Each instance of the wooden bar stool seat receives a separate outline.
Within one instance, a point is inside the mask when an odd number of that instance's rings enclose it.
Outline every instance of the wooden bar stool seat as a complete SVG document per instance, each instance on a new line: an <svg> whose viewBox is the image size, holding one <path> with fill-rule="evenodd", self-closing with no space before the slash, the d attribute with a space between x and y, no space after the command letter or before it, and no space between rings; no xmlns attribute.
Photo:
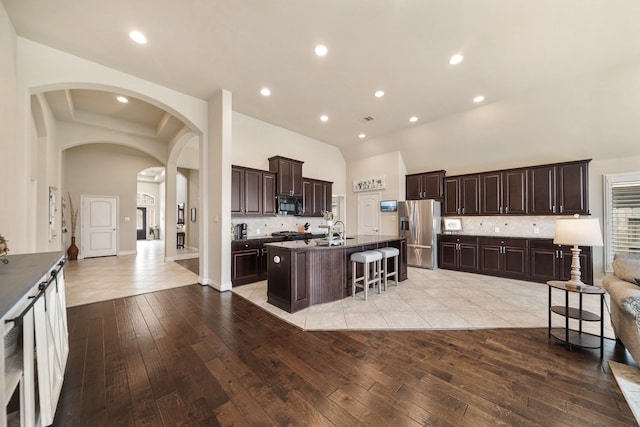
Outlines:
<svg viewBox="0 0 640 427"><path fill-rule="evenodd" d="M378 293L381 293L380 286L381 280L380 271L380 267L382 256L383 255L379 252L371 250L372 251L366 251L354 253L351 255L350 259L352 263L352 296L355 297L356 291L356 287L362 287L364 292L364 300L367 300L368 293L368 289L371 284L375 287L377 283L378 289ZM357 277L357 264L363 264L363 276Z"/></svg>

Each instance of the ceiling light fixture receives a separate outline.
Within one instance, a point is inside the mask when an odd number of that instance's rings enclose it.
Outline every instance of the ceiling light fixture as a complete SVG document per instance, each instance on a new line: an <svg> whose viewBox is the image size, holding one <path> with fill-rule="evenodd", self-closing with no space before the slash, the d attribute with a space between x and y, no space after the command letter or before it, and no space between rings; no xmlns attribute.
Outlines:
<svg viewBox="0 0 640 427"><path fill-rule="evenodd" d="M315 54L318 56L325 56L328 52L328 48L324 45L317 45L315 49Z"/></svg>
<svg viewBox="0 0 640 427"><path fill-rule="evenodd" d="M125 104L129 102L127 98L124 96L119 96L116 98L118 102Z"/></svg>
<svg viewBox="0 0 640 427"><path fill-rule="evenodd" d="M364 139L366 136L366 134L362 133L361 133L357 136L361 139Z"/></svg>
<svg viewBox="0 0 640 427"><path fill-rule="evenodd" d="M262 88L264 89L261 89L260 93L264 96L270 96L271 94L271 93L270 89L266 88Z"/></svg>
<svg viewBox="0 0 640 427"><path fill-rule="evenodd" d="M377 91L376 91L374 95L379 98L384 96L384 91L380 90L379 90Z"/></svg>
<svg viewBox="0 0 640 427"><path fill-rule="evenodd" d="M449 64L454 65L461 63L464 58L463 56L459 54L454 54L449 60Z"/></svg>
<svg viewBox="0 0 640 427"><path fill-rule="evenodd" d="M326 122L327 122L329 118L328 117L327 115L322 115L320 118L321 121Z"/></svg>
<svg viewBox="0 0 640 427"><path fill-rule="evenodd" d="M480 103L484 101L485 97L482 95L477 95L473 100L474 103Z"/></svg>
<svg viewBox="0 0 640 427"><path fill-rule="evenodd" d="M418 117L414 116L413 116L411 117L410 117L409 121L413 123L413 122L417 122L418 121Z"/></svg>
<svg viewBox="0 0 640 427"><path fill-rule="evenodd" d="M142 32L138 31L131 31L129 34L130 38L137 43L141 44L145 44L147 43L147 39L145 35Z"/></svg>

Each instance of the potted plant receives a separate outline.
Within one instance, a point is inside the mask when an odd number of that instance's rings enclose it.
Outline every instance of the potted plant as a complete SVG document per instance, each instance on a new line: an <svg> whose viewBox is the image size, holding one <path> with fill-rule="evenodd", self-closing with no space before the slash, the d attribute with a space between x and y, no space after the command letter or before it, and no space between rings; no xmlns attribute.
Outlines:
<svg viewBox="0 0 640 427"><path fill-rule="evenodd" d="M321 211L324 220L325 219L326 220L326 224L330 227L333 225L333 221L334 215L332 211Z"/></svg>
<svg viewBox="0 0 640 427"><path fill-rule="evenodd" d="M2 254L8 251L8 244L7 246L8 241L1 233L0 235L0 254Z"/></svg>
<svg viewBox="0 0 640 427"><path fill-rule="evenodd" d="M6 258L7 253L9 250L7 243L8 242L5 237L1 234L0 235L0 262L6 264L9 262Z"/></svg>

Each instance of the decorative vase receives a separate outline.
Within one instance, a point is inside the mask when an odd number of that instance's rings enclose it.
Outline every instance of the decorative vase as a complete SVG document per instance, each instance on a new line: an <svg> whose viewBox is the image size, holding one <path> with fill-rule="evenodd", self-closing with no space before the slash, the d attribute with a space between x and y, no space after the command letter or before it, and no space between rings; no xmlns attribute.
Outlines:
<svg viewBox="0 0 640 427"><path fill-rule="evenodd" d="M326 220L326 225L331 228L333 225L333 221L331 220Z"/></svg>
<svg viewBox="0 0 640 427"><path fill-rule="evenodd" d="M69 260L77 260L79 250L75 243L75 237L71 237L71 244L67 251Z"/></svg>

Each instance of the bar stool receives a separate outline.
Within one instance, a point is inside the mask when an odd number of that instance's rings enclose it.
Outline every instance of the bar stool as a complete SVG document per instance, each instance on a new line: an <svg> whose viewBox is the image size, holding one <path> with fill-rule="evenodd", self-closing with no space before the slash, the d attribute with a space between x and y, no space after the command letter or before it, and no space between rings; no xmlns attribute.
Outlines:
<svg viewBox="0 0 640 427"><path fill-rule="evenodd" d="M378 289L378 293L381 293L380 286L381 286L380 265L382 257L382 253L371 250L354 253L349 257L352 263L352 296L355 297L356 290L356 286L362 286L364 293L364 300L367 300L369 284L373 284L375 288L377 282ZM363 276L357 277L356 263L363 264ZM373 267L373 272L371 273L371 267ZM362 284L357 284L362 280Z"/></svg>
<svg viewBox="0 0 640 427"><path fill-rule="evenodd" d="M387 291L387 281L389 277L394 277L395 285L398 286L398 265L399 251L397 248L389 247L384 247L374 250L382 254L382 267L380 271L381 277L383 281L384 290ZM394 269L392 272L388 272L388 265L387 260L392 257L394 261Z"/></svg>

